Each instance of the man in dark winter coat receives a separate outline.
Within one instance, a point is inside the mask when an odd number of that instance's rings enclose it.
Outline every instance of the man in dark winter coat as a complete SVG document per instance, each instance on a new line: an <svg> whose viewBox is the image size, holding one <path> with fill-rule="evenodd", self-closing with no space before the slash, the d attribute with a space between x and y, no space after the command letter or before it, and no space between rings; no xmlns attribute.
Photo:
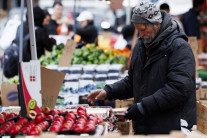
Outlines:
<svg viewBox="0 0 207 138"><path fill-rule="evenodd" d="M106 98L110 100L123 99L134 97L134 104L128 108L128 111L125 117L132 120L135 134L164 134L168 133L172 130L181 130L187 134L189 133L196 120L195 72L195 62L192 50L187 41L187 38L176 22L172 21L170 15L163 11L160 11L152 2L144 2L146 3L141 3L136 7L134 9L131 22L132 21L139 34L139 40L133 51L130 67L127 76L123 79L113 84L104 86L104 90L97 90L92 92L88 97L88 101L92 104L98 99L100 100Z"/></svg>
<svg viewBox="0 0 207 138"><path fill-rule="evenodd" d="M200 21L199 21L201 17L200 14L201 11L203 6L204 0L193 0L193 8L192 8L181 17L181 20L183 24L184 28L184 30L187 36L195 36L198 38L196 39L201 39L200 28Z"/></svg>

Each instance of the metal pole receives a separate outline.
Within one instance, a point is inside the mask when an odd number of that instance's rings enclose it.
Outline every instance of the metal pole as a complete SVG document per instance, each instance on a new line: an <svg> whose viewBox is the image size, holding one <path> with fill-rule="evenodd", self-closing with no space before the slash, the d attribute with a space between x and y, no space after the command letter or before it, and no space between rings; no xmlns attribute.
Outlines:
<svg viewBox="0 0 207 138"><path fill-rule="evenodd" d="M36 44L35 32L34 25L33 9L33 7L32 0L27 0L26 3L27 1L27 6L28 22L29 28L30 42L31 58L33 60L37 60Z"/></svg>
<svg viewBox="0 0 207 138"><path fill-rule="evenodd" d="M19 60L18 69L19 79L19 83L17 87L18 89L18 95L19 105L21 108L21 116L27 117L26 116L26 107L24 102L24 98L22 86L21 70L21 69L20 65L22 61L22 57L23 43L23 25L24 21L23 23L24 9L24 0L21 0L21 21L20 30L20 34L19 49Z"/></svg>
<svg viewBox="0 0 207 138"><path fill-rule="evenodd" d="M76 33L76 27L77 23L76 16L76 0L74 0L74 20L75 20L74 24L74 28L73 29L75 35Z"/></svg>
<svg viewBox="0 0 207 138"><path fill-rule="evenodd" d="M24 12L24 0L21 0L21 20L20 31L20 35L19 48L19 62L23 61L22 60L22 56L23 42L23 24L24 24L23 20Z"/></svg>
<svg viewBox="0 0 207 138"><path fill-rule="evenodd" d="M126 20L126 24L130 24L130 20L131 16L130 18L131 10L131 0L128 0L127 11Z"/></svg>

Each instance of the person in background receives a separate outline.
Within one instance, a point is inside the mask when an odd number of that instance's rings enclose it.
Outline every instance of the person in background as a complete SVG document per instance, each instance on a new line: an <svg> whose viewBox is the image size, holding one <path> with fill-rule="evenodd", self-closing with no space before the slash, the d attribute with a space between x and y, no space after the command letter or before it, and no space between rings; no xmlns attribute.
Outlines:
<svg viewBox="0 0 207 138"><path fill-rule="evenodd" d="M131 24L124 25L124 27L122 29L121 33L123 36L123 37L127 42L127 43L126 47L130 49L131 49L132 42L135 29L133 23L129 23Z"/></svg>
<svg viewBox="0 0 207 138"><path fill-rule="evenodd" d="M160 5L160 10L162 10L170 14L170 8L168 4L166 3L164 3ZM171 14L171 18L176 21L181 29L183 30L183 25L181 21L175 16L172 16Z"/></svg>
<svg viewBox="0 0 207 138"><path fill-rule="evenodd" d="M37 58L39 58L43 55L44 55L46 50L48 51L52 51L52 47L56 44L56 42L53 38L49 38L49 37L46 31L43 27L43 21L45 18L45 14L43 10L39 7L38 6L34 6L33 8L34 20L34 25L36 42ZM19 49L20 29L20 25L17 29L16 38L13 40L11 45L4 51L3 61L3 72L5 77L10 78L16 76L14 75L18 75L18 59L19 55L18 53ZM31 60L30 41L29 29L28 24L28 18L26 15L26 21L24 22L23 31L23 59L21 59L25 62L27 62Z"/></svg>
<svg viewBox="0 0 207 138"><path fill-rule="evenodd" d="M35 33L36 39L37 53L37 57L40 58L42 54L43 56L45 53L45 48L47 51L51 51L52 50L52 46L57 43L56 42L55 39L51 38L49 38L49 36L45 29L43 27L43 23L45 18L45 14L43 10L39 7L38 6L34 6L33 9L34 17ZM28 20L28 19L28 17L26 22L24 22L23 34L24 40L28 42L24 42L24 48L28 48L27 50L23 52L23 60L25 61L29 61L31 58L30 50L30 46L29 39L25 39L30 36L29 35ZM20 25L17 30L17 32L15 40L13 42L17 44L19 44L20 30Z"/></svg>
<svg viewBox="0 0 207 138"><path fill-rule="evenodd" d="M102 100L106 98L110 100L134 98L134 104L127 109L127 112L124 117L132 120L135 134L167 134L173 130L181 130L187 134L189 134L193 125L196 123L196 109L195 61L191 47L189 46L187 37L183 31L178 26L176 22L172 20L170 15L156 7L156 5L150 2L141 2L134 8L131 21L134 25L139 34L139 39L133 51L130 65L127 76L121 80L114 83L105 85L104 89L101 89L93 91L88 95L88 102L92 104L97 100Z"/></svg>
<svg viewBox="0 0 207 138"><path fill-rule="evenodd" d="M45 17L43 21L43 26L44 26L48 25L51 19L51 16L47 10L44 10Z"/></svg>
<svg viewBox="0 0 207 138"><path fill-rule="evenodd" d="M47 31L49 35L57 35L62 33L59 31L57 31L57 30L59 26L62 27L62 26L66 28L63 28L67 31L66 32L68 31L68 27L70 23L69 19L67 17L63 16L63 6L61 2L55 1L53 4L53 14L51 15L51 19L49 23L46 27Z"/></svg>
<svg viewBox="0 0 207 138"><path fill-rule="evenodd" d="M124 39L127 41L127 45L126 47L130 49L131 49L131 48L133 41L133 37L135 33L135 28L132 22L129 23L131 24L125 24L122 29L121 31L121 35L122 34ZM128 6L129 3L131 9L130 15L130 19L133 13L132 11L134 7L138 4L138 1L136 0L131 0L130 2L130 4L128 0L123 0L122 4L126 9Z"/></svg>
<svg viewBox="0 0 207 138"><path fill-rule="evenodd" d="M83 13L82 11L78 17L77 16L77 21L80 22L80 27L76 29L76 34L78 34L81 38L80 42L83 44L92 43L93 43L97 44L97 40L98 34L97 28L94 26L93 17L92 13L88 11L83 11Z"/></svg>
<svg viewBox="0 0 207 138"><path fill-rule="evenodd" d="M201 38L200 30L200 26L199 21L200 12L202 9L203 4L203 0L193 0L193 8L192 8L186 13L181 17L181 20L183 24L184 28L184 30L187 36L196 36L198 40L199 39Z"/></svg>

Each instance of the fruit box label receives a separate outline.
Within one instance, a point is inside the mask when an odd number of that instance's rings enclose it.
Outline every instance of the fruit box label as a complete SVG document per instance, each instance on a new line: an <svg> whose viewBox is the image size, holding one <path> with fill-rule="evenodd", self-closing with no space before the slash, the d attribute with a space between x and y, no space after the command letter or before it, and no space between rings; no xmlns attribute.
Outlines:
<svg viewBox="0 0 207 138"><path fill-rule="evenodd" d="M124 134L129 134L129 122L118 122L116 123L116 127L119 131L120 130L121 133Z"/></svg>
<svg viewBox="0 0 207 138"><path fill-rule="evenodd" d="M9 106L17 106L19 105L18 100L18 95L17 84L1 84L1 96L2 106L8 107Z"/></svg>
<svg viewBox="0 0 207 138"><path fill-rule="evenodd" d="M40 66L40 61L36 60L32 60L29 62L22 62L21 65L21 71L22 85L26 109L27 111L28 117L33 118L37 113L41 112L40 108L42 105L42 96L40 92L41 88L41 83Z"/></svg>

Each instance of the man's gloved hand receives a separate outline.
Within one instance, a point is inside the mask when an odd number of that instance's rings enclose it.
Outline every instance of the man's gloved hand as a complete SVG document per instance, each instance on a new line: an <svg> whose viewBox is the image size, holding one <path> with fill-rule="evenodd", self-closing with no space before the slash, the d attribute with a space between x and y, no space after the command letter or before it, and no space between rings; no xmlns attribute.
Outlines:
<svg viewBox="0 0 207 138"><path fill-rule="evenodd" d="M127 118L131 120L132 119L134 121L140 121L144 119L144 114L141 113L138 107L139 106L137 105L141 103L134 103L136 104L131 105L127 110L128 111L124 116L124 118ZM142 105L138 105L140 106Z"/></svg>

